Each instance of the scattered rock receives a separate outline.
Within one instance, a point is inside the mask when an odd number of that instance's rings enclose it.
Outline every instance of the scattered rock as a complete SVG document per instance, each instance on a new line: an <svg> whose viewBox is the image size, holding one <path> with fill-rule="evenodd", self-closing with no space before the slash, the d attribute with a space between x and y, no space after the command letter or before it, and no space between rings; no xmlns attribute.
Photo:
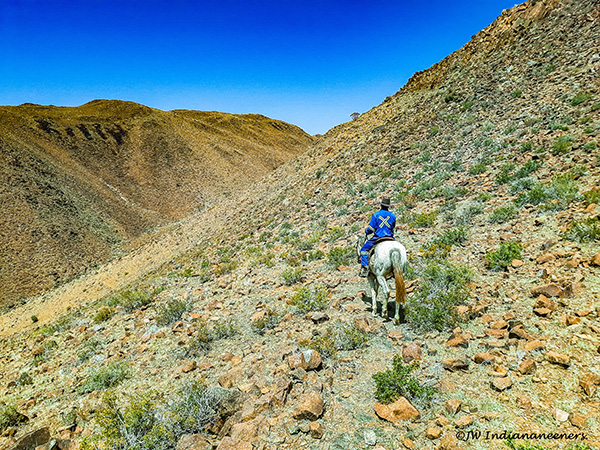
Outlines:
<svg viewBox="0 0 600 450"><path fill-rule="evenodd" d="M291 369L296 369L300 368L304 370L312 370L319 369L322 364L322 359L319 353L315 350L310 349L296 354L288 356L288 364Z"/></svg>
<svg viewBox="0 0 600 450"><path fill-rule="evenodd" d="M391 330L388 334L388 338L392 340L393 341L398 342L403 340L403 335L401 330Z"/></svg>
<svg viewBox="0 0 600 450"><path fill-rule="evenodd" d="M50 432L48 427L43 427L32 431L26 434L17 440L10 450L30 450L34 449L38 446L46 444L50 439Z"/></svg>
<svg viewBox="0 0 600 450"><path fill-rule="evenodd" d="M216 450L252 450L253 448L251 443L243 441L242 440L226 436L220 442Z"/></svg>
<svg viewBox="0 0 600 450"><path fill-rule="evenodd" d="M461 408L463 402L459 399L455 398L453 399L449 399L449 400L445 402L445 408L448 413L453 415L459 412Z"/></svg>
<svg viewBox="0 0 600 450"><path fill-rule="evenodd" d="M590 263L591 265L596 266L600 266L600 252L598 252L591 258Z"/></svg>
<svg viewBox="0 0 600 450"><path fill-rule="evenodd" d="M447 346L445 347L468 347L468 341L463 335L459 334L452 334L449 338L445 345Z"/></svg>
<svg viewBox="0 0 600 450"><path fill-rule="evenodd" d="M196 369L197 367L197 362L194 360L188 362L179 368L180 371L184 373L187 373Z"/></svg>
<svg viewBox="0 0 600 450"><path fill-rule="evenodd" d="M322 427L320 423L316 421L313 421L309 423L309 433L311 437L315 439L321 439L324 433Z"/></svg>
<svg viewBox="0 0 600 450"><path fill-rule="evenodd" d="M322 415L323 411L323 407L324 403L321 397L318 393L314 392L310 392L300 397L299 402L295 409L293 413L293 417L298 420L305 419L311 420L313 421L317 419Z"/></svg>
<svg viewBox="0 0 600 450"><path fill-rule="evenodd" d="M545 348L545 344L543 341L539 340L531 340L533 341L526 342L524 345L524 349L527 351L534 351L536 350Z"/></svg>
<svg viewBox="0 0 600 450"><path fill-rule="evenodd" d="M371 446L375 446L377 443L377 437L374 431L372 430L365 430L363 434L364 438L365 444Z"/></svg>
<svg viewBox="0 0 600 450"><path fill-rule="evenodd" d="M572 425L577 427L578 428L583 429L587 428L587 421L586 417L581 414L576 413L573 413L569 414L569 420Z"/></svg>
<svg viewBox="0 0 600 450"><path fill-rule="evenodd" d="M542 286L536 287L531 289L531 295L536 296L543 295L547 297L560 297L563 292L562 288L556 284L551 283Z"/></svg>
<svg viewBox="0 0 600 450"><path fill-rule="evenodd" d="M422 352L421 345L418 343L411 342L403 344L402 352L402 356L405 363L409 363L415 360L422 360Z"/></svg>
<svg viewBox="0 0 600 450"><path fill-rule="evenodd" d="M570 366L570 358L568 355L560 354L556 352L552 351L549 351L546 353L546 357L549 362L567 367Z"/></svg>
<svg viewBox="0 0 600 450"><path fill-rule="evenodd" d="M311 315L311 319L313 323L318 324L328 321L330 318L326 313L320 312L315 312Z"/></svg>
<svg viewBox="0 0 600 450"><path fill-rule="evenodd" d="M176 450L212 450L212 444L207 438L200 434L186 434L181 437L177 443Z"/></svg>
<svg viewBox="0 0 600 450"><path fill-rule="evenodd" d="M374 407L376 414L381 418L389 421L393 423L397 423L401 421L416 419L420 418L420 414L406 398L401 397L393 403L387 405L382 403L376 403Z"/></svg>
<svg viewBox="0 0 600 450"><path fill-rule="evenodd" d="M521 361L519 365L519 372L523 375L529 374L534 372L536 368L536 364L535 361L528 359Z"/></svg>
<svg viewBox="0 0 600 450"><path fill-rule="evenodd" d="M458 428L464 428L473 424L474 420L472 416L470 415L465 415L461 417L455 422L455 426Z"/></svg>
<svg viewBox="0 0 600 450"><path fill-rule="evenodd" d="M482 352L475 354L473 357L473 361L478 364L485 363L491 363L495 362L496 358L495 356L489 353Z"/></svg>
<svg viewBox="0 0 600 450"><path fill-rule="evenodd" d="M449 358L442 360L442 364L445 369L454 372L460 370L467 370L469 366L469 361L465 358Z"/></svg>
<svg viewBox="0 0 600 450"><path fill-rule="evenodd" d="M510 388L512 386L512 382L510 378L511 377L493 377L491 381L491 385L495 390L500 391L500 392Z"/></svg>
<svg viewBox="0 0 600 450"><path fill-rule="evenodd" d="M424 436L431 440L437 439L441 437L442 433L443 433L441 429L432 427L428 427Z"/></svg>
<svg viewBox="0 0 600 450"><path fill-rule="evenodd" d="M591 397L594 396L597 390L597 386L600 385L600 376L593 373L587 373L579 380L579 385L583 390L585 394Z"/></svg>
<svg viewBox="0 0 600 450"><path fill-rule="evenodd" d="M560 409L556 408L554 411L554 418L559 422L565 422L567 421L569 417L569 413Z"/></svg>

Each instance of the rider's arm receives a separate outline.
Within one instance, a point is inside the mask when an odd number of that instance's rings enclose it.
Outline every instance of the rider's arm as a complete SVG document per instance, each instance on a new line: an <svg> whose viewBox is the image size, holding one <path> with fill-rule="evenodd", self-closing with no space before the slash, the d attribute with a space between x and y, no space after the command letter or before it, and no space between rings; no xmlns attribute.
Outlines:
<svg viewBox="0 0 600 450"><path fill-rule="evenodd" d="M375 215L373 215L365 232L367 235L371 234L375 232L376 220Z"/></svg>

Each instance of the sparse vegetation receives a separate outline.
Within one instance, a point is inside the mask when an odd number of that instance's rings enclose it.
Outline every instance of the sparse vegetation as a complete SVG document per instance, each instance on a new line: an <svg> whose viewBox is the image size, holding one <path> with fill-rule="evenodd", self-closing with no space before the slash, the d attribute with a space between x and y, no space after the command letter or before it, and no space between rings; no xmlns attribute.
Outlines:
<svg viewBox="0 0 600 450"><path fill-rule="evenodd" d="M281 320L282 316L273 309L271 308L267 308L264 315L260 318L252 322L251 326L252 330L259 334L263 334L267 331L272 329L278 326Z"/></svg>
<svg viewBox="0 0 600 450"><path fill-rule="evenodd" d="M419 288L412 297L407 300L406 307L406 318L408 322L419 328L440 330L455 325L458 320L456 312L456 306L463 304L468 300L470 291L469 283L472 277L470 270L466 266L456 265L444 259L438 259L417 266L412 272L414 276L420 278Z"/></svg>
<svg viewBox="0 0 600 450"><path fill-rule="evenodd" d="M176 299L172 299L163 304L159 305L157 312L156 319L156 323L161 326L167 326L171 325L180 320L182 316L189 308L189 304L186 300Z"/></svg>
<svg viewBox="0 0 600 450"><path fill-rule="evenodd" d="M126 361L120 360L118 361L114 361L103 367L100 367L91 371L84 383L79 387L79 393L83 394L91 392L95 390L104 390L112 388L118 385L130 376L130 368Z"/></svg>
<svg viewBox="0 0 600 450"><path fill-rule="evenodd" d="M564 235L566 239L573 240L578 242L599 241L600 239L600 218L596 217L591 217L578 221L574 221L569 227L567 231Z"/></svg>
<svg viewBox="0 0 600 450"><path fill-rule="evenodd" d="M284 284L290 286L296 284L300 282L304 274L304 269L300 267L290 267L281 272L280 278Z"/></svg>
<svg viewBox="0 0 600 450"><path fill-rule="evenodd" d="M19 413L15 404L11 403L0 403L0 434L10 427L16 427L27 420L26 416Z"/></svg>
<svg viewBox="0 0 600 450"><path fill-rule="evenodd" d="M299 346L318 351L321 355L327 358L333 358L337 356L338 351L354 350L365 346L369 343L369 338L367 334L359 328L352 322L337 321L334 325L328 327L324 334L313 337L312 339L299 341Z"/></svg>
<svg viewBox="0 0 600 450"><path fill-rule="evenodd" d="M127 313L152 303L156 295L163 291L163 287L159 288L151 289L137 288L129 288L121 291L107 300L107 306L111 307L122 306Z"/></svg>
<svg viewBox="0 0 600 450"><path fill-rule="evenodd" d="M354 249L350 247L333 247L329 252L327 258L327 262L331 267L337 267L350 264L356 257L356 253Z"/></svg>
<svg viewBox="0 0 600 450"><path fill-rule="evenodd" d="M101 307L97 312L93 319L94 324L95 323L100 323L110 319L114 314L115 313L113 308L105 307Z"/></svg>
<svg viewBox="0 0 600 450"><path fill-rule="evenodd" d="M498 249L490 252L486 255L486 266L493 271L504 270L516 259L521 259L522 244L518 242L508 242L499 244Z"/></svg>
<svg viewBox="0 0 600 450"><path fill-rule="evenodd" d="M401 355L395 354L392 363L392 368L386 371L377 373L373 375L373 379L376 385L375 397L382 403L392 403L401 397L401 396L412 400L419 399L427 402L431 401L436 392L435 388L421 381L412 374L418 369L418 364L403 364Z"/></svg>
<svg viewBox="0 0 600 450"><path fill-rule="evenodd" d="M302 313L324 309L328 303L327 299L328 293L327 289L323 287L301 287L297 288L290 300L290 304L298 309Z"/></svg>
<svg viewBox="0 0 600 450"><path fill-rule="evenodd" d="M489 220L492 223L497 223L502 224L507 222L517 217L518 217L518 212L517 208L513 205L509 205L503 206L494 209L490 215Z"/></svg>

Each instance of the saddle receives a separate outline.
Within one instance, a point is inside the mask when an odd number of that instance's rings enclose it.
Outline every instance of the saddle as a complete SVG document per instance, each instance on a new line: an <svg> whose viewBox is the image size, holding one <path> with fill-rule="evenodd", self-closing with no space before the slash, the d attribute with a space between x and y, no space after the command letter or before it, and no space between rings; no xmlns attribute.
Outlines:
<svg viewBox="0 0 600 450"><path fill-rule="evenodd" d="M369 257L370 259L372 255L375 250L376 247L379 243L387 241L394 241L396 240L392 237L388 236L387 237L383 237L379 238L376 240L374 245L370 251L369 252Z"/></svg>

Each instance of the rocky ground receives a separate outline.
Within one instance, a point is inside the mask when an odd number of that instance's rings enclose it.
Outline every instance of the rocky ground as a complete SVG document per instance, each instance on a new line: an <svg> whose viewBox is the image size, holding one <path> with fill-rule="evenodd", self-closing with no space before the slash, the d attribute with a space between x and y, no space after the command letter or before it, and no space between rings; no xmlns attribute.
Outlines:
<svg viewBox="0 0 600 450"><path fill-rule="evenodd" d="M227 390L236 400L203 431L179 436L178 449L415 448L599 448L600 325L599 160L597 142L600 131L598 5L581 2L530 1L505 13L464 48L414 78L401 91L356 120L333 129L302 156L269 175L212 226L198 226L220 211L220 206L191 218L172 237L186 244L132 284L105 295L82 295L61 318L48 312L41 321L25 326L21 317L15 332L2 340L0 378L3 401L25 416L3 428L3 445L11 449L29 430L65 449L101 440L104 391L114 392L121 411L139 395L155 392L174 399L179 388L194 380ZM399 325L372 315L364 281L358 278L352 247L383 195L391 197L398 219L397 236L409 252L407 322ZM430 402L417 395L386 404L377 400L373 375L390 369L395 354L406 364L413 363L418 382L436 389ZM449 306L436 322L413 314L423 302L432 308L449 292L429 282L424 268L446 263L455 273L467 267L461 304ZM19 310L24 317L56 304L51 296L32 310ZM131 272L152 253L142 253L121 271ZM540 439L530 433L559 433L558 438ZM450 244L440 245L442 237L461 235ZM530 434L511 443L509 433ZM501 259L499 249L514 249Z"/></svg>

